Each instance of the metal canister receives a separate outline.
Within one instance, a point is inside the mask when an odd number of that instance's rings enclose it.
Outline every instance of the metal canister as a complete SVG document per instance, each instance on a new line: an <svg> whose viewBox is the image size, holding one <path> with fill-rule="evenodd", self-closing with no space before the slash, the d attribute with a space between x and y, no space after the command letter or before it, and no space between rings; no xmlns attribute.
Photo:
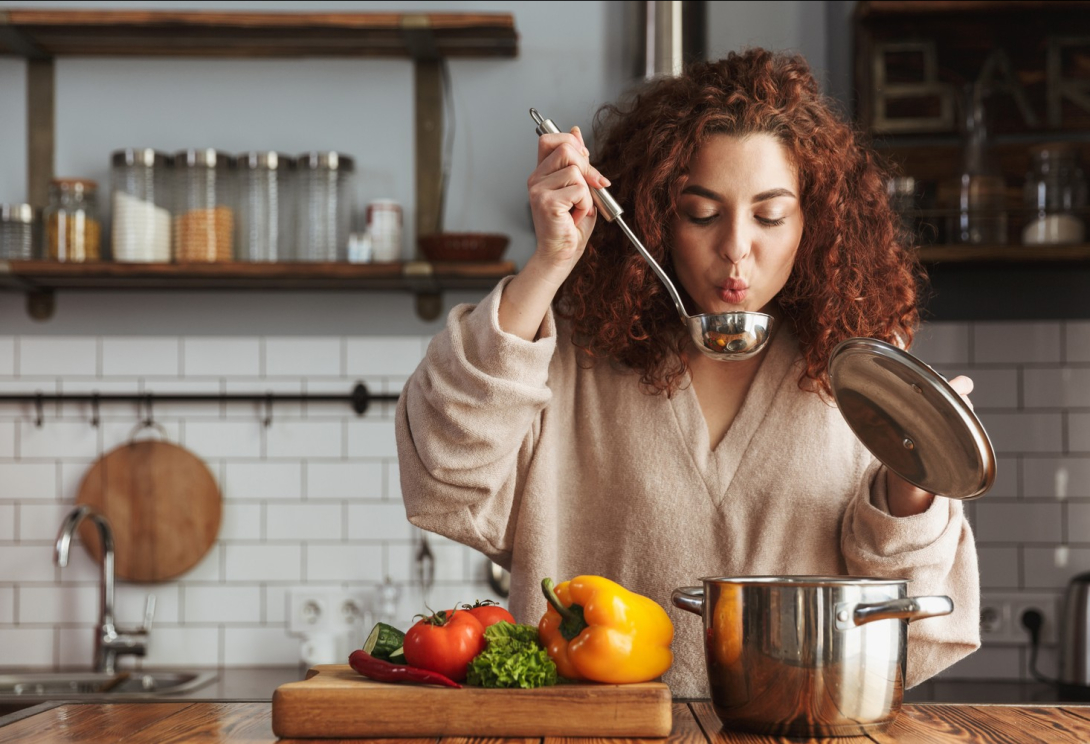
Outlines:
<svg viewBox="0 0 1090 744"><path fill-rule="evenodd" d="M298 156L297 163L296 193L297 197L297 259L303 261L328 262L347 260L348 239L352 210L354 162L352 158L338 152L311 152Z"/></svg>
<svg viewBox="0 0 1090 744"><path fill-rule="evenodd" d="M0 204L0 259L13 260L30 260L35 258L35 232L34 228L35 216L34 210L30 204Z"/></svg>
<svg viewBox="0 0 1090 744"><path fill-rule="evenodd" d="M291 196L295 166L294 159L273 151L243 153L237 159L239 195L238 212L239 239L236 253L239 260L261 262L285 261L289 258L293 239L293 208Z"/></svg>

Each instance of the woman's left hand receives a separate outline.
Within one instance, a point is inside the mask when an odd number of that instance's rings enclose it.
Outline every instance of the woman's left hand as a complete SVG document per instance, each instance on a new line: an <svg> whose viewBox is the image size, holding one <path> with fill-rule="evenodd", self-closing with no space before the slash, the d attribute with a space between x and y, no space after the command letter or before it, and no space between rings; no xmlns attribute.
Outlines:
<svg viewBox="0 0 1090 744"><path fill-rule="evenodd" d="M922 513L929 508L934 499L934 495L907 482L887 469L887 501L890 514L897 517L906 517ZM965 401L972 410L974 406L968 397L974 387L973 381L965 376L958 376L949 380L950 385Z"/></svg>

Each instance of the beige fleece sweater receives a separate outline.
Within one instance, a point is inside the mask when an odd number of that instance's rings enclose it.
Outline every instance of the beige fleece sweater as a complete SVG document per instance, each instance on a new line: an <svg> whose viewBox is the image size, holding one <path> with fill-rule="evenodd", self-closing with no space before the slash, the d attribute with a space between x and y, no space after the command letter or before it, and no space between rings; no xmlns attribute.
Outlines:
<svg viewBox="0 0 1090 744"><path fill-rule="evenodd" d="M548 314L537 341L528 342L499 329L497 310L505 279L480 305L455 307L400 396L396 424L403 497L411 523L474 547L511 571L510 608L518 621L536 624L546 607L539 583L546 575L559 582L581 574L603 575L665 606L675 625L674 665L664 678L678 697L708 696L699 617L672 607L671 591L707 576L809 574L872 576L909 579L911 595L949 594L954 600L955 614L910 624L907 684L915 685L978 648L978 573L973 538L960 501L937 497L927 512L899 519L885 511L885 472L850 430L835 407L797 386L801 359L796 340L782 325L771 343L742 408L721 443L711 451L705 420L691 385L669 398L642 393L635 374L607 363L580 368L569 333Z"/></svg>

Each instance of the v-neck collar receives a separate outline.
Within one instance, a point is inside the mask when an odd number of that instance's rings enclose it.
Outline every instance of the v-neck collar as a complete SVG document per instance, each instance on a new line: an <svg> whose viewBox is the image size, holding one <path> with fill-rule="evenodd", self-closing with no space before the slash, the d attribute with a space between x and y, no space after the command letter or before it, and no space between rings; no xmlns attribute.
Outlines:
<svg viewBox="0 0 1090 744"><path fill-rule="evenodd" d="M782 324L773 338L738 412L723 438L713 451L710 446L708 427L690 376L687 385L673 396L671 408L674 412L679 434L704 480L713 502L720 505L755 434L771 408L776 392L797 358L797 344L792 333Z"/></svg>

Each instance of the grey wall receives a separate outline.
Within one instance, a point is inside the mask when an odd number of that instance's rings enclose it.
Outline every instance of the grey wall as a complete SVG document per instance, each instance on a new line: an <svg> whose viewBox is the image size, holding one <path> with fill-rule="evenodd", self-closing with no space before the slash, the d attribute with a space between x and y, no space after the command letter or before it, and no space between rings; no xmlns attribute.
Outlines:
<svg viewBox="0 0 1090 744"><path fill-rule="evenodd" d="M807 2L803 0L791 0L785 2L769 3L736 1L708 3L708 57L715 58L725 56L728 52L753 47L760 47L797 52L805 56L821 80L826 67L825 2Z"/></svg>
<svg viewBox="0 0 1090 744"><path fill-rule="evenodd" d="M109 152L132 145L172 151L188 147L214 147L229 151L270 148L294 154L309 149L338 149L356 156L358 204L383 196L400 200L406 209L406 251L413 245L412 66L406 60L267 60L62 58L56 64L56 174L92 177L107 189ZM588 125L595 110L630 85L632 42L624 37L639 4L627 2L458 2L443 3L443 10L512 11L521 40L516 60L454 60L450 63L455 111L455 146L446 218L447 230L503 232L513 237L507 256L521 266L534 250L524 185L534 162L534 135L527 108L538 107L562 126ZM28 319L20 295L0 292L0 332L20 334L348 334L428 333L441 326L416 319L410 296L396 293L68 293L59 294L56 316L44 324ZM709 55L753 45L803 52L832 91L843 91L842 81L829 79L829 50L847 49L846 41L828 42L826 2L710 2L708 12ZM0 201L25 201L25 63L12 57L0 61ZM50 6L289 11L435 10L435 2L97 2L55 2ZM448 293L445 305L477 298L480 293ZM8 0L0 8L41 6L40 0Z"/></svg>

